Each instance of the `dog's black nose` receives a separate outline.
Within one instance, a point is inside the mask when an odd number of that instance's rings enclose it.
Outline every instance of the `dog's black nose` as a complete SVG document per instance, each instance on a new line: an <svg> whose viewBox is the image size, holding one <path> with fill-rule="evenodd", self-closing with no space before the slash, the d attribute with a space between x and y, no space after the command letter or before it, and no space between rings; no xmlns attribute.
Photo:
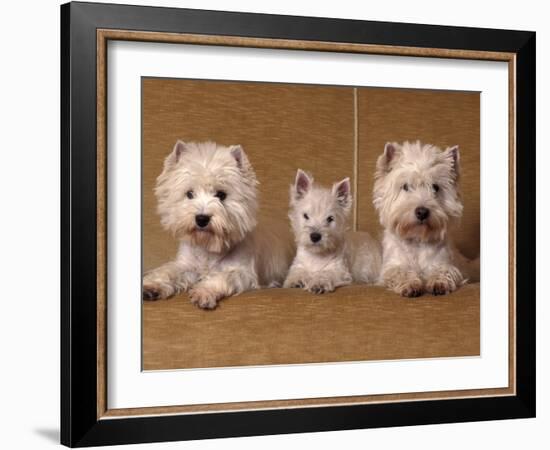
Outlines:
<svg viewBox="0 0 550 450"><path fill-rule="evenodd" d="M310 238L313 243L316 243L320 241L322 237L320 233L315 232L310 234Z"/></svg>
<svg viewBox="0 0 550 450"><path fill-rule="evenodd" d="M428 218L430 214L430 210L428 208L422 207L417 207L415 210L415 216L416 216L418 220L422 221Z"/></svg>
<svg viewBox="0 0 550 450"><path fill-rule="evenodd" d="M200 215L196 215L195 220L196 223L198 227L203 228L207 226L210 220L210 216L206 215L198 214Z"/></svg>

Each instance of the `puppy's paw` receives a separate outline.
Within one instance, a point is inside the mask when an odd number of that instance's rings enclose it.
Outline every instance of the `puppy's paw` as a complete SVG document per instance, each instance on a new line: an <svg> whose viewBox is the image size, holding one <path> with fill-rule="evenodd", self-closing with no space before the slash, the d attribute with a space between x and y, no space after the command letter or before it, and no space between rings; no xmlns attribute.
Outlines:
<svg viewBox="0 0 550 450"><path fill-rule="evenodd" d="M283 285L284 288L296 288L300 289L304 288L305 284L302 280L298 279L286 279Z"/></svg>
<svg viewBox="0 0 550 450"><path fill-rule="evenodd" d="M195 287L189 291L189 295L191 303L203 309L212 309L216 308L219 297L217 293L213 290L201 287Z"/></svg>
<svg viewBox="0 0 550 450"><path fill-rule="evenodd" d="M424 292L421 280L415 279L416 280L411 280L404 283L399 286L395 291L402 296L406 297L413 298L421 296Z"/></svg>
<svg viewBox="0 0 550 450"><path fill-rule="evenodd" d="M317 281L319 282L314 282L310 284L307 288L308 291L312 293L317 295L326 293L334 291L334 287L332 283L328 281Z"/></svg>
<svg viewBox="0 0 550 450"><path fill-rule="evenodd" d="M318 295L323 294L326 292L328 292L328 288L327 290L326 287L320 284L315 284L311 286L307 289L307 290L312 293Z"/></svg>

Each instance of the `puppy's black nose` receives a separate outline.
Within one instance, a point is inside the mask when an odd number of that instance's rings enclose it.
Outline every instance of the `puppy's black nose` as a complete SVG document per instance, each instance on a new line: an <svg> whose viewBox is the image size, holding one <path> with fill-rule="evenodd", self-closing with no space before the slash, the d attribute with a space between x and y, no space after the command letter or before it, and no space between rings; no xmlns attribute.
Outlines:
<svg viewBox="0 0 550 450"><path fill-rule="evenodd" d="M315 232L310 234L310 238L313 243L316 243L320 241L322 237L320 233Z"/></svg>
<svg viewBox="0 0 550 450"><path fill-rule="evenodd" d="M430 210L428 208L422 207L417 207L415 210L415 215L418 220L422 221L428 218L430 214Z"/></svg>
<svg viewBox="0 0 550 450"><path fill-rule="evenodd" d="M198 214L200 215L196 215L195 220L196 223L198 227L203 228L207 226L210 220L210 216L206 215Z"/></svg>

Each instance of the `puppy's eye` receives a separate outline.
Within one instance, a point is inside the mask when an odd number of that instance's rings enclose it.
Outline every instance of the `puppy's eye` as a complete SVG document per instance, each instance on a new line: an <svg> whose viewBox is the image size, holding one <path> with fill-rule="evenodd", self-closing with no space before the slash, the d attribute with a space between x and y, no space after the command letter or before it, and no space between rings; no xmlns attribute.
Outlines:
<svg viewBox="0 0 550 450"><path fill-rule="evenodd" d="M227 196L226 192L220 190L216 192L215 197L217 197L220 201L224 201Z"/></svg>
<svg viewBox="0 0 550 450"><path fill-rule="evenodd" d="M334 221L334 217L332 216L330 216L326 218L328 224L329 223L330 223Z"/></svg>
<svg viewBox="0 0 550 450"><path fill-rule="evenodd" d="M405 191L409 191L409 186L406 182L404 185L403 183L402 189Z"/></svg>
<svg viewBox="0 0 550 450"><path fill-rule="evenodd" d="M435 193L439 192L440 188L441 187L437 184L433 184L432 187Z"/></svg>
<svg viewBox="0 0 550 450"><path fill-rule="evenodd" d="M192 190L186 192L186 196L188 199L192 199L194 198L194 194Z"/></svg>
<svg viewBox="0 0 550 450"><path fill-rule="evenodd" d="M309 218L308 214L304 213L303 216L305 220L309 220Z"/></svg>

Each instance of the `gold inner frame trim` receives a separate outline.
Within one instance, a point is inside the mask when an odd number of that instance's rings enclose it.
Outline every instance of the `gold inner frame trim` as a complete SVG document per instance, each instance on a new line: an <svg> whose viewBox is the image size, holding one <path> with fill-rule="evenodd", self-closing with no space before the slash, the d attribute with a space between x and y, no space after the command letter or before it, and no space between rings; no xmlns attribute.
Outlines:
<svg viewBox="0 0 550 450"><path fill-rule="evenodd" d="M97 418L106 420L126 417L205 413L328 406L335 406L412 401L508 396L516 395L516 311L515 226L516 184L515 173L516 83L516 53L380 45L240 37L103 29L97 29L97 36L97 335ZM107 300L106 296L107 262L106 197L107 143L107 45L108 40L114 40L260 48L372 54L399 56L484 60L508 62L509 78L509 387L499 388L355 396L278 400L153 407L109 409L107 403Z"/></svg>

